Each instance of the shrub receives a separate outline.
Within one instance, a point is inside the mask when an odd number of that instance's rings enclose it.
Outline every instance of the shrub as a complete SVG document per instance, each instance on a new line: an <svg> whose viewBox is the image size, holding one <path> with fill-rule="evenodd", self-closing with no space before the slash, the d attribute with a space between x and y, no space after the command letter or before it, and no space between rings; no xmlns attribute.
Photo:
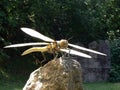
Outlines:
<svg viewBox="0 0 120 90"><path fill-rule="evenodd" d="M114 39L116 40L112 40L111 43L111 66L110 77L110 81L115 82L120 82L120 39Z"/></svg>

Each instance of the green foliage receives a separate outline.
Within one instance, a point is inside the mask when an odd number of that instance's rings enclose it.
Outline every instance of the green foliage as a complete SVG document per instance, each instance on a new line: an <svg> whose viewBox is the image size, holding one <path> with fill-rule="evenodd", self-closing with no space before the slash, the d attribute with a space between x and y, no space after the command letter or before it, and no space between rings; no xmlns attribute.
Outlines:
<svg viewBox="0 0 120 90"><path fill-rule="evenodd" d="M20 31L20 27L27 27L34 28L45 35L56 39L67 38L67 39L72 37L72 42L80 42L86 45L90 42L94 40L103 39L108 39L108 38L112 40L116 38L120 37L120 27L119 29L120 23L120 1L118 0L1 0L0 3L0 55L0 67L6 68L8 64L12 62L16 63L17 69L20 63L19 62L15 62L15 60L19 60L21 52L26 49L25 48L17 49L10 49L12 50L7 49L3 49L4 46L9 44L16 43L31 42L34 40ZM30 59L28 62L25 60L24 62L30 63L31 63ZM20 62L23 62L23 61L20 60ZM10 67L8 68L12 68L14 67ZM25 66L25 64L22 65Z"/></svg>
<svg viewBox="0 0 120 90"><path fill-rule="evenodd" d="M17 58L20 58L20 55L21 51L16 49L12 49L11 51L6 49L4 49L2 48L6 45L8 45L12 43L25 42L24 37L21 36L23 36L20 30L21 25L22 26L26 26L31 25L32 21L29 19L27 9L28 11L28 5L26 1L27 0L20 1L22 0L1 0L0 3L0 44L1 42L0 47L0 76L1 78L9 76L8 75L8 73L5 73L9 71L9 72L13 71L15 71L13 72L18 71L15 67L21 66L20 65L19 63L15 63L15 60L19 60L20 63L21 61ZM11 68L12 64L13 63L17 64L13 67L15 68Z"/></svg>
<svg viewBox="0 0 120 90"><path fill-rule="evenodd" d="M24 39L20 37L22 36L20 32L19 36L17 33L19 33L19 28L24 26L29 27L33 27L38 30L42 33L48 36L53 37L56 39L66 38L70 38L73 37L71 41L77 42L81 42L85 44L87 44L93 40L104 39L108 38L107 33L107 32L114 31L116 32L116 30L119 31L119 22L116 22L120 19L119 16L119 1L117 0L104 0L106 1L98 0L72 0L74 1L68 0L63 1L55 0L21 0L23 1L17 0L10 0L6 1L2 1L0 2L1 8L0 19L1 23L0 30L2 33L1 37L5 39L5 41L15 42L19 41L24 41ZM16 39L13 38L16 37Z"/></svg>
<svg viewBox="0 0 120 90"><path fill-rule="evenodd" d="M120 39L116 39L112 41L111 44L111 68L110 77L110 81L115 82L119 82L120 80L120 64L119 66L120 62Z"/></svg>
<svg viewBox="0 0 120 90"><path fill-rule="evenodd" d="M108 33L110 41L111 41L111 66L110 77L110 81L113 82L120 82L120 65L119 67L120 61L120 21L119 23L120 19L120 13L119 15L120 11L120 1L118 0L109 0L112 2L109 2L107 7L106 8L106 12L108 13L106 17L108 18L106 20L107 24L108 28L109 26L108 30L109 29Z"/></svg>
<svg viewBox="0 0 120 90"><path fill-rule="evenodd" d="M41 1L43 0L38 0L32 4L31 11L33 11L34 14L32 15L34 19L36 27L40 30L41 30L40 32L46 33L46 31L50 32L53 37L54 35L55 39L68 38L73 37L72 41L79 42L83 42L81 43L87 44L92 41L95 40L102 39L106 39L107 37L108 26L106 26L106 18L103 16L107 14L106 12L106 8L105 7L108 2L107 1L91 0L73 0L75 1L68 0L62 1L54 0L47 0Z"/></svg>
<svg viewBox="0 0 120 90"><path fill-rule="evenodd" d="M107 39L109 35L109 37L111 37L110 32L115 32L116 37L120 36L118 34L120 24L118 21L120 20L119 13L120 12L119 5L120 0L72 0L74 1L68 0L63 1L55 0L37 0L35 1L29 1L29 4L31 4L31 6L29 9L31 12L30 16L32 21L34 22L34 25L36 29L48 36L52 36L56 39L67 38L71 38L72 36L72 41L75 42L82 42L82 43L87 45L90 42L94 40L103 39Z"/></svg>

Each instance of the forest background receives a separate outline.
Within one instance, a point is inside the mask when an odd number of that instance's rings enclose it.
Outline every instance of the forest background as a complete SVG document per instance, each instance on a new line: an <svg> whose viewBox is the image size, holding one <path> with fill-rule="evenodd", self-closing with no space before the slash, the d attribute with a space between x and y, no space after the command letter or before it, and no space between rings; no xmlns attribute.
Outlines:
<svg viewBox="0 0 120 90"><path fill-rule="evenodd" d="M20 28L23 27L27 27L32 28L43 34L52 38L56 40L63 38L69 39L70 37L70 42L75 43L83 43L86 48L89 42L101 40L106 40L106 39L110 41L111 51L111 67L110 76L109 80L113 82L119 82L120 80L120 26L120 0L1 0L0 3L0 57L0 79L7 78L11 75L12 76L16 74L17 75L29 75L29 73L33 70L38 67L34 62L34 58L32 58L36 55L29 55L22 57L20 55L26 48L27 47L19 48L7 49L3 49L4 46L16 43L20 43L33 42L40 41L38 40L30 37L22 32L21 32Z"/></svg>

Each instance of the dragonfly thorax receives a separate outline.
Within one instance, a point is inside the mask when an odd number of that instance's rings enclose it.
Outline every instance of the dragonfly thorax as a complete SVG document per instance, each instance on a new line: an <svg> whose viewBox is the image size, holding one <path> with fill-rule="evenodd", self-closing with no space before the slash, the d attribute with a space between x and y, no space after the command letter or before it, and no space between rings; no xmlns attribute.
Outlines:
<svg viewBox="0 0 120 90"><path fill-rule="evenodd" d="M48 44L47 47L49 53L53 53L61 51L59 50L62 49L66 49L68 46L68 41L64 39L63 39L59 41L55 41L53 42Z"/></svg>
<svg viewBox="0 0 120 90"><path fill-rule="evenodd" d="M68 48L68 41L64 39L63 39L59 41L59 46L61 49L65 49Z"/></svg>

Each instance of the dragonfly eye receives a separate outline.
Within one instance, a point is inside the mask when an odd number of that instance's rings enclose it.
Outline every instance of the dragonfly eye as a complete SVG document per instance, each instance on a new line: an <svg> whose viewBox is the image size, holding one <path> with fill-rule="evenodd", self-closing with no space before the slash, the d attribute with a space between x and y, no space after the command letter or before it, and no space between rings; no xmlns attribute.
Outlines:
<svg viewBox="0 0 120 90"><path fill-rule="evenodd" d="M66 49L68 46L68 41L64 39L60 40L60 41L59 45L61 49Z"/></svg>

